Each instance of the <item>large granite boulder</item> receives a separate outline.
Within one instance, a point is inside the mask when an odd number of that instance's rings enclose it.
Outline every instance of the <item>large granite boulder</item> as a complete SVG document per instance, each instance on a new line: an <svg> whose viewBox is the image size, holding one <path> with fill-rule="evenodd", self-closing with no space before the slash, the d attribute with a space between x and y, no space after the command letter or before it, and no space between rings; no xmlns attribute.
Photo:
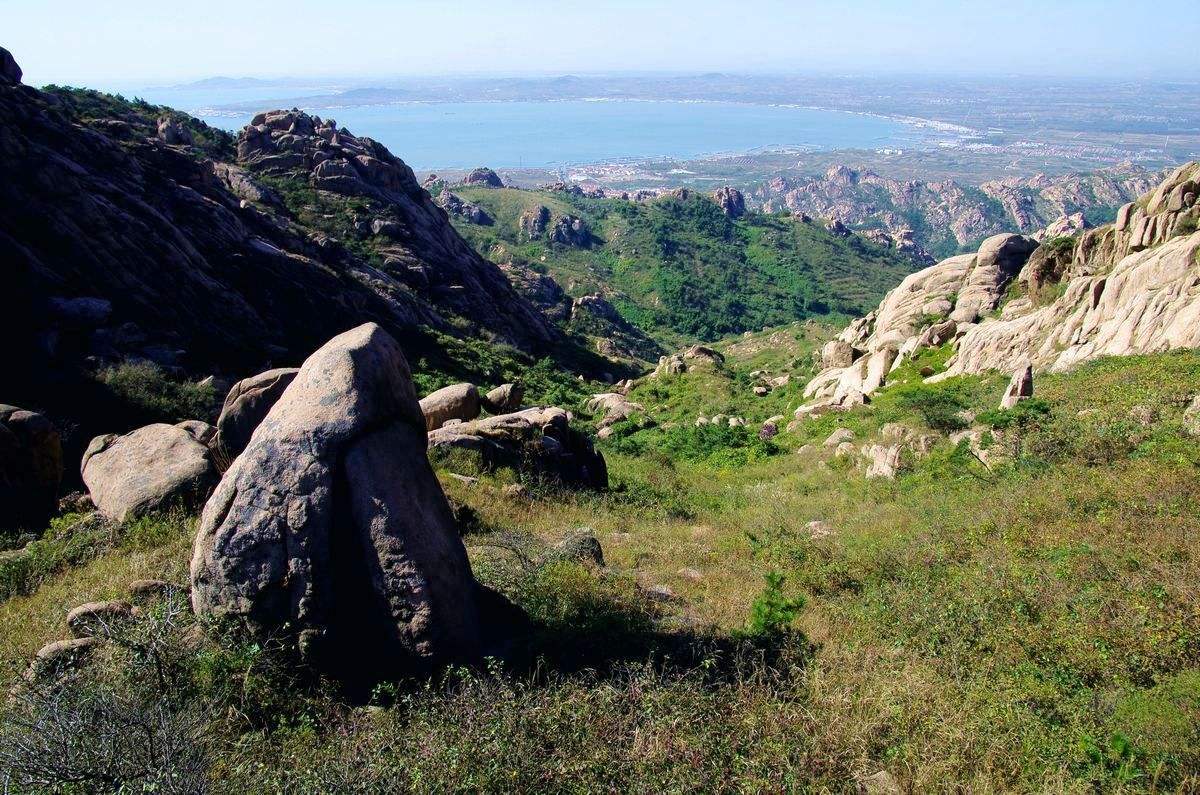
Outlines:
<svg viewBox="0 0 1200 795"><path fill-rule="evenodd" d="M427 430L431 431L440 428L449 420L471 421L481 414L481 399L476 386L469 383L459 383L442 388L421 399L419 405L425 420Z"/></svg>
<svg viewBox="0 0 1200 795"><path fill-rule="evenodd" d="M298 373L297 368L277 368L239 381L229 390L217 422L217 433L212 445L215 461L222 470L226 469L247 445L254 431Z"/></svg>
<svg viewBox="0 0 1200 795"><path fill-rule="evenodd" d="M481 590L474 578L450 507L426 458L426 429L405 357L394 338L370 322L336 337L309 357L222 480L203 512L191 563L192 603L198 615L237 621L259 633L293 632L304 660L344 681L361 683L424 669L434 662L472 657L481 650Z"/></svg>
<svg viewBox="0 0 1200 795"><path fill-rule="evenodd" d="M60 436L52 423L42 414L0 404L0 529L18 529L39 530L43 528L55 509L63 468Z"/></svg>
<svg viewBox="0 0 1200 795"><path fill-rule="evenodd" d="M121 521L172 507L193 508L202 503L217 480L217 472L206 447L187 428L159 423L143 427L124 435L108 434L93 438L84 455L81 466L82 478L97 509L112 520Z"/></svg>
<svg viewBox="0 0 1200 795"><path fill-rule="evenodd" d="M571 427L569 413L557 407L532 407L513 413L447 426L429 433L430 450L467 450L479 456L481 464L486 467L505 466L528 472L566 486L605 489L608 483L606 462L587 435Z"/></svg>

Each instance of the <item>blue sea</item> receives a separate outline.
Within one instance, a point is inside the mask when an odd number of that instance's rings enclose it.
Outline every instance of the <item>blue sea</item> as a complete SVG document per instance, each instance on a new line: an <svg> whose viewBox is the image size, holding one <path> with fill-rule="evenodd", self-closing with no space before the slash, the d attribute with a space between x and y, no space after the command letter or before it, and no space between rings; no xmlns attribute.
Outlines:
<svg viewBox="0 0 1200 795"><path fill-rule="evenodd" d="M379 140L416 170L486 166L497 168L558 168L574 165L651 158L686 159L775 148L820 150L845 149L913 148L927 146L945 134L919 125L883 117L798 107L715 102L608 100L572 100L564 101L464 102L419 102L315 109L311 112L335 119L345 130ZM195 114L211 124L235 132L247 123L254 113L215 112L212 108L253 99L244 91L183 91L176 89L145 89L135 93L152 102L169 105ZM313 88L297 88L294 96L313 95Z"/></svg>

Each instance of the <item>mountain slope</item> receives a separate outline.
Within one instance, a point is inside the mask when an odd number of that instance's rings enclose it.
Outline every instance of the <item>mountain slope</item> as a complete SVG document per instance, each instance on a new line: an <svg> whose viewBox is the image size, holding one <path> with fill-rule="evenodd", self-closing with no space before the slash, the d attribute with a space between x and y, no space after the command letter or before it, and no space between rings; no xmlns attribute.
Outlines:
<svg viewBox="0 0 1200 795"><path fill-rule="evenodd" d="M728 213L713 199L686 189L645 201L591 197L569 189L533 190L456 187L453 194L487 212L494 222L483 226L454 215L457 228L481 252L503 264L548 273L573 296L597 293L605 296L627 319L658 340L672 346L694 339L707 340L830 313L856 314L871 304L892 284L914 268L911 260L857 236L834 234L811 222L735 209ZM553 231L562 218L580 222L587 235L573 241ZM548 229L530 234L530 223L543 215Z"/></svg>

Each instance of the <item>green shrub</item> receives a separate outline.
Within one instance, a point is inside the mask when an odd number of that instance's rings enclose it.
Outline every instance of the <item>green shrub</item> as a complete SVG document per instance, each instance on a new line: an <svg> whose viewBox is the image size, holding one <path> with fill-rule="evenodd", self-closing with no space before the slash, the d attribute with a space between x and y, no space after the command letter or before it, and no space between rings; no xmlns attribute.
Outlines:
<svg viewBox="0 0 1200 795"><path fill-rule="evenodd" d="M953 432L967 427L967 423L958 414L969 406L969 402L960 384L955 381L946 381L931 385L913 384L897 387L894 396L898 405L905 409L918 413L930 428L942 432Z"/></svg>
<svg viewBox="0 0 1200 795"><path fill-rule="evenodd" d="M157 421L172 423L190 419L212 420L218 408L218 396L212 387L173 378L157 365L149 362L126 362L99 372L98 380L128 411L146 418L147 422Z"/></svg>
<svg viewBox="0 0 1200 795"><path fill-rule="evenodd" d="M749 638L768 639L776 638L787 632L793 622L806 603L804 596L785 597L783 592L784 576L776 571L764 575L765 584L763 592L754 600L744 633Z"/></svg>

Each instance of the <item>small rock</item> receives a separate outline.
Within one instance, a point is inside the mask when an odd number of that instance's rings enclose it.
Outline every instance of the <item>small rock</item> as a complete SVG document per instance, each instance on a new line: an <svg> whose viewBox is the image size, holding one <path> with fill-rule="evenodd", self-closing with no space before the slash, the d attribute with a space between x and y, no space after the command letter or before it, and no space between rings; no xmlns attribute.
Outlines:
<svg viewBox="0 0 1200 795"><path fill-rule="evenodd" d="M1140 405L1136 405L1130 409L1129 414L1130 418L1141 426L1145 428L1151 427L1158 418L1158 413L1156 409L1150 406Z"/></svg>
<svg viewBox="0 0 1200 795"><path fill-rule="evenodd" d="M67 624L75 638L90 637L100 633L106 628L122 624L130 620L133 615L131 605L126 602L113 600L87 603L72 609L67 616Z"/></svg>
<svg viewBox="0 0 1200 795"><path fill-rule="evenodd" d="M604 559L601 545L591 528L580 528L571 533L556 545L554 549L558 556L571 560L594 563L599 566L604 566Z"/></svg>
<svg viewBox="0 0 1200 795"><path fill-rule="evenodd" d="M1015 371L1002 399L1000 409L1010 409L1022 400L1033 396L1033 378L1032 365L1028 364Z"/></svg>
<svg viewBox="0 0 1200 795"><path fill-rule="evenodd" d="M815 520L810 522L806 525L812 540L818 540L829 537L833 534L833 528L827 523L821 520Z"/></svg>
<svg viewBox="0 0 1200 795"><path fill-rule="evenodd" d="M762 385L758 385L753 388L754 395L759 397L763 397L769 394L770 390L767 386Z"/></svg>
<svg viewBox="0 0 1200 795"><path fill-rule="evenodd" d="M675 599L675 593L670 587L664 584L656 584L647 589L647 595L655 601L666 602L671 601Z"/></svg>
<svg viewBox="0 0 1200 795"><path fill-rule="evenodd" d="M59 675L69 669L80 665L87 661L95 647L102 641L93 637L83 637L52 642L42 647L36 654L29 672L32 677L41 678Z"/></svg>
<svg viewBox="0 0 1200 795"><path fill-rule="evenodd" d="M679 569L678 574L679 576L692 581L698 581L702 579L702 575L700 571L694 568L688 567Z"/></svg>
<svg viewBox="0 0 1200 795"><path fill-rule="evenodd" d="M134 603L142 604L164 598L175 592L182 590L178 585L159 579L142 579L133 581L129 585L129 592Z"/></svg>
<svg viewBox="0 0 1200 795"><path fill-rule="evenodd" d="M827 448L836 448L843 443L851 441L855 438L855 434L849 428L838 428L831 433L823 442L823 446Z"/></svg>
<svg viewBox="0 0 1200 795"><path fill-rule="evenodd" d="M885 770L880 770L874 774L860 779L858 783L858 795L899 795L902 791L900 786L895 777Z"/></svg>
<svg viewBox="0 0 1200 795"><path fill-rule="evenodd" d="M515 500L525 500L529 499L529 492L522 484L508 484L502 490L502 494L507 498Z"/></svg>

